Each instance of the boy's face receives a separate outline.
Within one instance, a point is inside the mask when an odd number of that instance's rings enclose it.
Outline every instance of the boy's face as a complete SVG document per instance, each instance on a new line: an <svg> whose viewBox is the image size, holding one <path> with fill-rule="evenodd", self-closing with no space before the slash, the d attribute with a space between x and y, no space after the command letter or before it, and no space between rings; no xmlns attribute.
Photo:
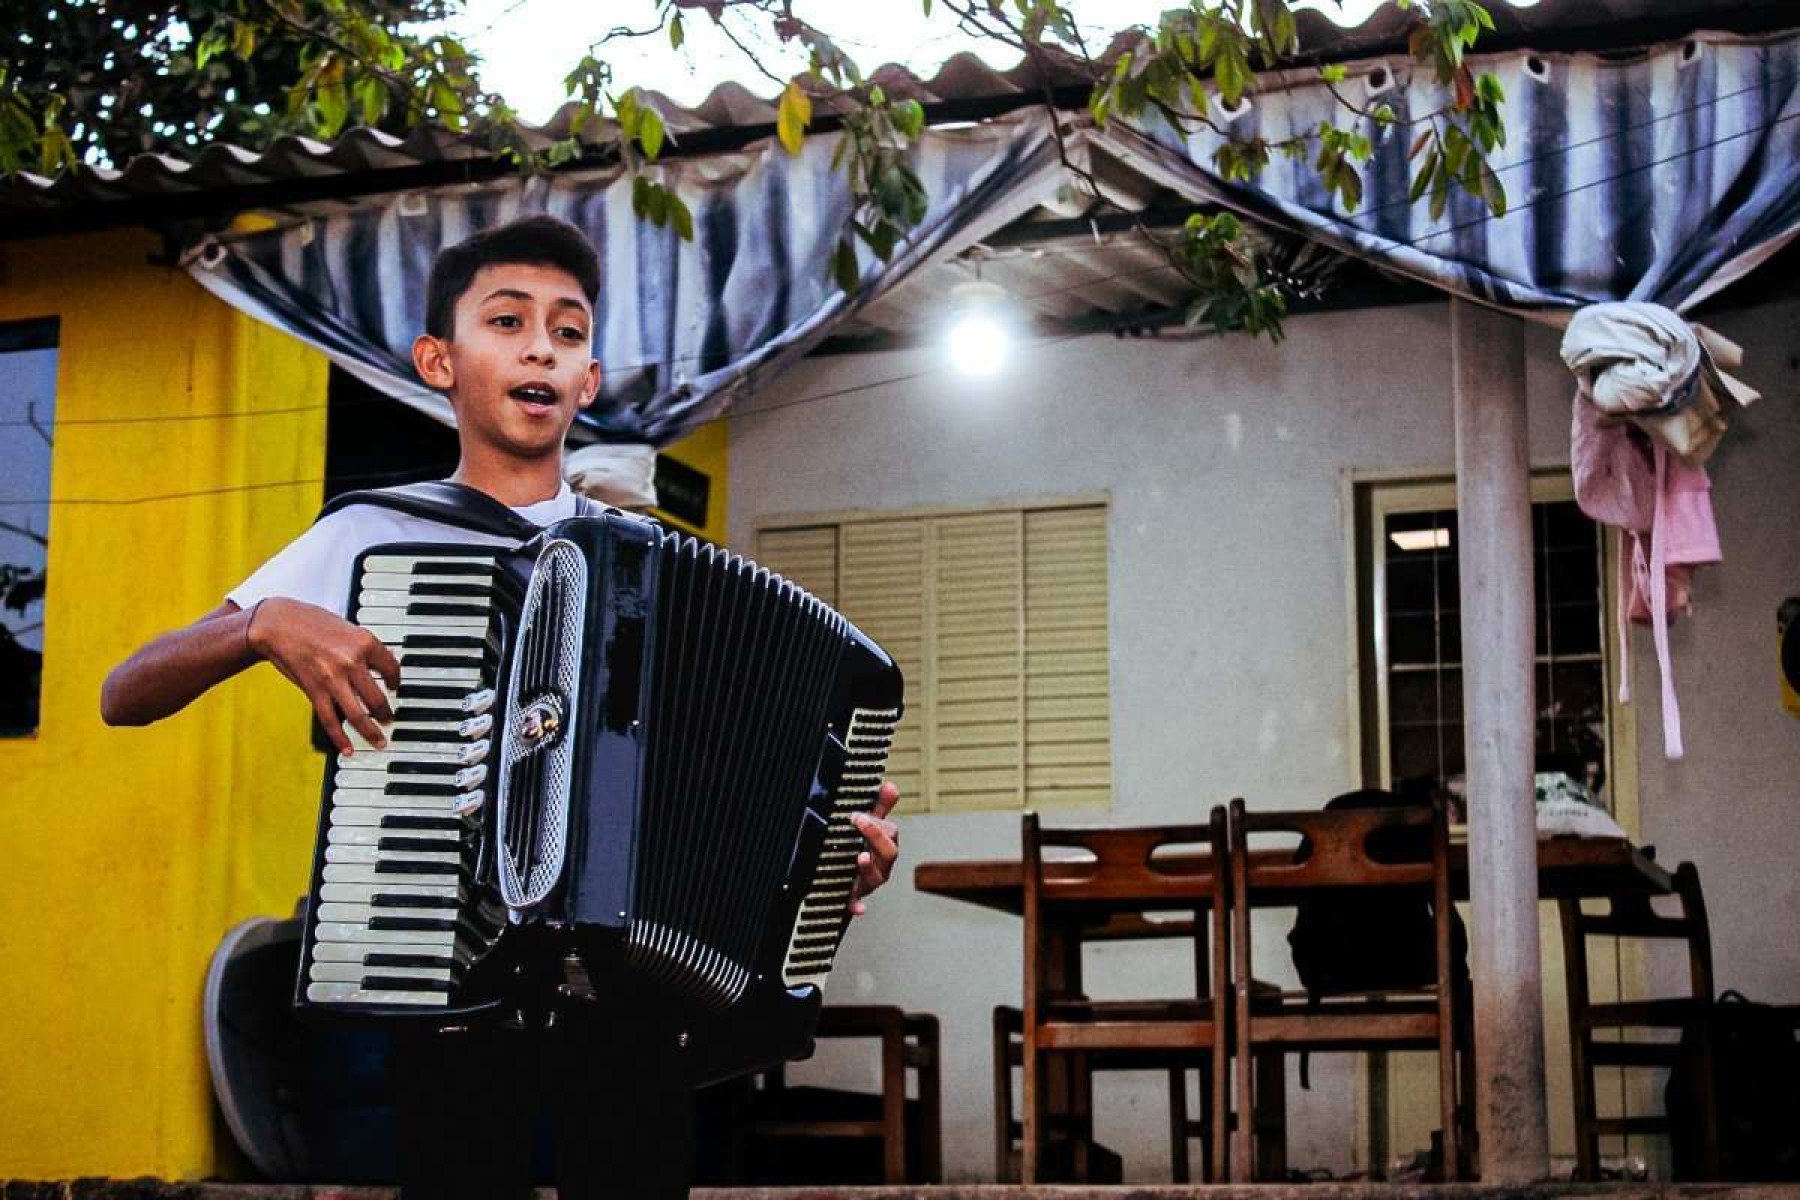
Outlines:
<svg viewBox="0 0 1800 1200"><path fill-rule="evenodd" d="M537 460L561 452L563 439L577 412L592 403L600 383L600 367L591 354L593 314L576 279L558 268L527 264L492 264L481 268L455 304L452 336L446 340L422 334L413 345L415 365L426 384L447 394L455 410L466 453L471 444L518 460Z"/></svg>

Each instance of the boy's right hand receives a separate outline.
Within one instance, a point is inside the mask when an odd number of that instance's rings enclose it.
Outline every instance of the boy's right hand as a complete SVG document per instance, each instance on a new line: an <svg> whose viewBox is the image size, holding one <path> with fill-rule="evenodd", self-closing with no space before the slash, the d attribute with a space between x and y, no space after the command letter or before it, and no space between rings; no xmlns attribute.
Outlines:
<svg viewBox="0 0 1800 1200"><path fill-rule="evenodd" d="M246 635L250 647L306 693L327 737L341 754L351 755L354 749L342 726L347 722L373 746L386 746L386 738L377 723L392 723L393 713L387 698L371 673L378 673L392 691L398 691L401 671L396 657L374 634L318 606L285 597L270 597L260 602L253 611Z"/></svg>

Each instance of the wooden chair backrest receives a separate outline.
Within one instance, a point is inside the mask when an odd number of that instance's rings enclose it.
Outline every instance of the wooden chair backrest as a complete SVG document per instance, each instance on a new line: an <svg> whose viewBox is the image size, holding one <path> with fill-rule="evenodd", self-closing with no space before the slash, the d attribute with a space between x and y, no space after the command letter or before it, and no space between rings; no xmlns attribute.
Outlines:
<svg viewBox="0 0 1800 1200"><path fill-rule="evenodd" d="M1240 799L1231 808L1231 851L1240 864L1240 874L1249 890L1271 887L1290 888L1429 885L1447 876L1448 854L1447 821L1441 804L1348 809L1263 812L1247 811ZM1299 846L1263 850L1249 843L1253 834L1294 833L1305 839ZM1423 853L1408 848L1409 842L1429 848Z"/></svg>
<svg viewBox="0 0 1800 1200"><path fill-rule="evenodd" d="M1225 863L1227 831L1224 807L1215 805L1208 823L1114 828L1043 828L1036 813L1025 813L1022 822L1026 1017L1033 1022L1042 991L1050 930L1046 907L1076 911L1085 906L1102 906L1110 913L1102 923L1081 926L1081 941L1183 938L1193 946L1196 993L1205 997L1224 976L1229 878ZM1173 907L1210 911L1210 922L1190 917L1154 922L1143 911ZM1044 851L1070 847L1086 852L1087 858L1074 860L1047 857ZM1162 847L1191 848L1197 852L1157 857ZM1132 903L1141 903L1145 910L1131 911ZM1210 924L1210 955L1205 943Z"/></svg>
<svg viewBox="0 0 1800 1200"><path fill-rule="evenodd" d="M1444 804L1301 811L1249 812L1239 798L1230 807L1228 860L1231 865L1231 935L1234 966L1240 979L1249 979L1253 961L1251 892L1268 888L1298 889L1429 887L1433 915L1435 960L1441 1019L1448 1025L1453 1016L1452 907L1449 882L1448 821ZM1304 837L1305 854L1297 847L1259 852L1248 845L1249 835L1265 832L1299 833ZM1429 857L1407 852L1407 831L1424 831L1429 838ZM1379 858L1371 851L1370 842L1377 839L1387 842Z"/></svg>
<svg viewBox="0 0 1800 1200"><path fill-rule="evenodd" d="M1690 862L1682 862L1673 873L1674 893L1679 903L1679 912L1666 916L1655 909L1649 894L1619 894L1606 897L1604 910L1593 913L1583 912L1579 901L1564 904L1565 921L1571 922L1580 937L1617 937L1677 940L1685 942L1689 959L1691 996L1710 1000L1714 994L1713 964L1709 922L1696 866ZM1581 982L1585 992L1585 969Z"/></svg>
<svg viewBox="0 0 1800 1200"><path fill-rule="evenodd" d="M1114 901L1188 901L1224 893L1224 873L1216 869L1225 848L1223 810L1219 810L1216 830L1213 823L1115 828L1042 828L1035 813L1025 814L1022 836L1026 895L1036 892L1040 902ZM1045 849L1068 848L1086 851L1089 859L1046 858ZM1158 858L1155 852L1164 847L1191 847L1199 853Z"/></svg>

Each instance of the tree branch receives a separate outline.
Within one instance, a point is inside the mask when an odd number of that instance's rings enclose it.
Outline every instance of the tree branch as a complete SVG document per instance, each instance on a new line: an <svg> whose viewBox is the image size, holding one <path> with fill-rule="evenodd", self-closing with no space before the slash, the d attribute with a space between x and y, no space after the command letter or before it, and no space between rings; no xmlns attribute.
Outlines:
<svg viewBox="0 0 1800 1200"><path fill-rule="evenodd" d="M54 443L51 433L38 421L35 411L35 402L28 401L26 407L27 420L30 426L44 442L46 446L53 447Z"/></svg>
<svg viewBox="0 0 1800 1200"><path fill-rule="evenodd" d="M48 542L47 537L27 527L20 526L0 518L0 529L23 537L47 548Z"/></svg>

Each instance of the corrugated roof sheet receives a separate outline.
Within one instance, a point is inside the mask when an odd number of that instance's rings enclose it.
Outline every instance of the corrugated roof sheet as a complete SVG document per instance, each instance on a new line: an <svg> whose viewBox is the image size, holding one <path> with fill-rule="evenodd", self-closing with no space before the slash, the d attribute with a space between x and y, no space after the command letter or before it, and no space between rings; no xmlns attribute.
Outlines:
<svg viewBox="0 0 1800 1200"><path fill-rule="evenodd" d="M511 170L470 138L428 126L401 138L359 127L328 143L297 136L283 137L259 153L229 144L214 144L189 163L168 155L142 155L119 170L83 166L50 178L25 173L0 182L0 239L131 224L159 226L227 217L236 212L498 177ZM1545 49L1624 48L1665 40L1702 28L1754 33L1800 24L1794 0L1544 0L1531 8L1494 5L1496 30L1483 39L1483 48L1534 46ZM1062 103L1079 104L1088 85L1073 60L1045 67L1028 61L1003 71L966 52L949 59L927 80L900 66L886 66L875 74L891 94L920 100L936 121L975 119L1041 101L1047 87ZM735 149L772 131L775 104L735 82L725 82L691 108L659 96L655 100L675 138L674 154L703 154ZM1408 16L1389 3L1376 10L1359 26L1345 28L1310 10L1300 16L1303 51L1316 62L1403 52ZM567 130L566 112L527 135L544 145Z"/></svg>

